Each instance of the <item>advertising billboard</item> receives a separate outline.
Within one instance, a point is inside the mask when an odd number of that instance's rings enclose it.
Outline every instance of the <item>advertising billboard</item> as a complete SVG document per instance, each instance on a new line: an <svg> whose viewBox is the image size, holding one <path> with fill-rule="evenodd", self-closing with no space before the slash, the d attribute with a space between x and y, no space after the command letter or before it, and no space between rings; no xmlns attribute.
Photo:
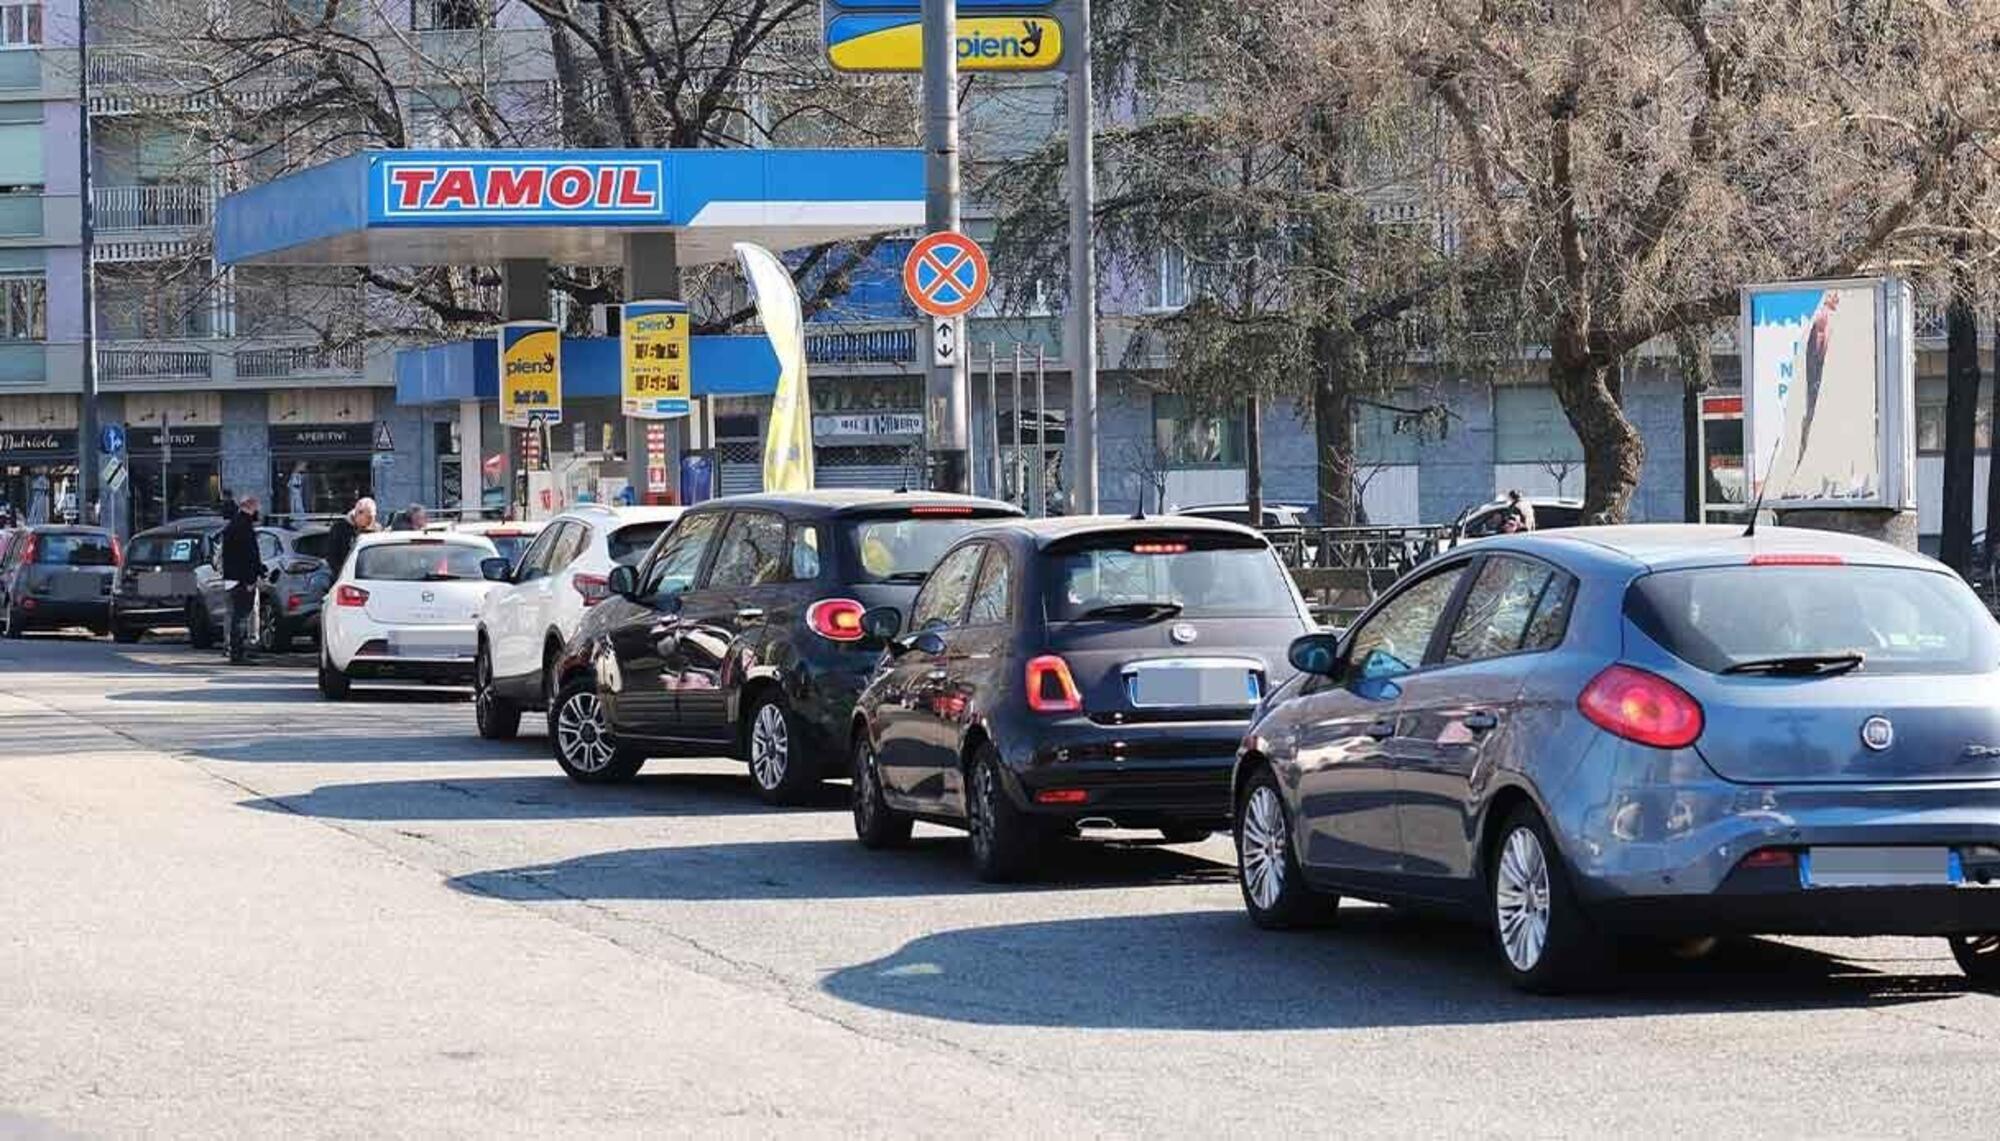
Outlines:
<svg viewBox="0 0 2000 1141"><path fill-rule="evenodd" d="M515 427L527 427L537 424L557 424L563 421L560 366L561 350L559 329L549 322L523 321L504 324L499 331L499 371L500 419L503 424Z"/></svg>
<svg viewBox="0 0 2000 1141"><path fill-rule="evenodd" d="M622 405L625 416L646 419L673 418L687 415L690 407L690 321L686 304L675 301L636 301L625 304L621 326Z"/></svg>
<svg viewBox="0 0 2000 1141"><path fill-rule="evenodd" d="M1912 305L1908 285L1891 278L1757 285L1744 290L1741 320L1746 432L1744 447L1749 488L1773 508L1909 508L1914 500L1914 449Z"/></svg>

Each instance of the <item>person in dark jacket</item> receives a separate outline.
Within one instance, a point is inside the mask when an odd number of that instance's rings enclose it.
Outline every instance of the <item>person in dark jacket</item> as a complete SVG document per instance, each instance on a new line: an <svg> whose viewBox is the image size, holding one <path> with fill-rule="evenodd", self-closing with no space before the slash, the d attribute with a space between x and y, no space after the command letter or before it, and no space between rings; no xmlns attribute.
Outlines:
<svg viewBox="0 0 2000 1141"><path fill-rule="evenodd" d="M257 532L260 503L256 495L247 495L241 501L222 532L222 571L229 593L228 653L230 662L239 663L247 660L246 629L254 604L256 590L265 570L259 550Z"/></svg>
<svg viewBox="0 0 2000 1141"><path fill-rule="evenodd" d="M335 521L329 529L326 560L333 576L337 580L359 534L372 533L376 528L376 503L372 498L364 497L359 499L347 515Z"/></svg>

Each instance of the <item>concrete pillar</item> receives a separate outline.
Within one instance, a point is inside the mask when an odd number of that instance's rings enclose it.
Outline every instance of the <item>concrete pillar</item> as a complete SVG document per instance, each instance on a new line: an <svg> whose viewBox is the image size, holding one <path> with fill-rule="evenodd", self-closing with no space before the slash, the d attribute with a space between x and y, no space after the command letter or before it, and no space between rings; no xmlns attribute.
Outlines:
<svg viewBox="0 0 2000 1141"><path fill-rule="evenodd" d="M1774 518L1779 526L1822 530L1874 539L1911 552L1918 551L1918 514L1914 511L1886 509L1834 508L1832 509L1774 509Z"/></svg>
<svg viewBox="0 0 2000 1141"><path fill-rule="evenodd" d="M480 519L483 497L483 449L481 437L481 402L475 398L459 401L459 451L461 464L460 483L461 518L467 521Z"/></svg>
<svg viewBox="0 0 2000 1141"><path fill-rule="evenodd" d="M626 300L681 300L681 281L675 233L668 232L642 232L623 235L624 293ZM629 417L625 419L627 463L626 477L642 502L646 491L645 428L649 421ZM686 417L665 421L669 490L677 499L680 459L688 447L689 422Z"/></svg>
<svg viewBox="0 0 2000 1141"><path fill-rule="evenodd" d="M501 314L503 321L532 320L549 320L551 315L549 291L549 264L546 259L504 259L501 264ZM517 458L520 453L520 429L503 427L505 465L503 477L510 505L525 506L515 495Z"/></svg>

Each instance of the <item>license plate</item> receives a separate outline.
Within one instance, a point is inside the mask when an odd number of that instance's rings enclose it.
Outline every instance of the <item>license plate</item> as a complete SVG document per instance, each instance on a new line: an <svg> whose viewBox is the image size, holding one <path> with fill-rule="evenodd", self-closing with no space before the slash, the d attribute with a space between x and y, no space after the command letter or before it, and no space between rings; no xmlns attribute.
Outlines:
<svg viewBox="0 0 2000 1141"><path fill-rule="evenodd" d="M54 597L64 600L91 600L103 595L106 580L93 576L66 575L56 578L54 585Z"/></svg>
<svg viewBox="0 0 2000 1141"><path fill-rule="evenodd" d="M1875 847L1841 846L1809 848L1801 865L1801 881L1807 887L1949 886L1959 880L1952 849L1942 847Z"/></svg>
<svg viewBox="0 0 2000 1141"><path fill-rule="evenodd" d="M429 658L472 657L476 648L467 637L462 635L416 631L391 631L388 641L393 655Z"/></svg>
<svg viewBox="0 0 2000 1141"><path fill-rule="evenodd" d="M141 572L136 579L136 591L141 597L161 597L172 593L172 577L169 573L157 572Z"/></svg>
<svg viewBox="0 0 2000 1141"><path fill-rule="evenodd" d="M1260 697L1256 672L1243 664L1189 665L1160 664L1137 667L1127 674L1128 697L1133 707L1246 707L1254 705Z"/></svg>

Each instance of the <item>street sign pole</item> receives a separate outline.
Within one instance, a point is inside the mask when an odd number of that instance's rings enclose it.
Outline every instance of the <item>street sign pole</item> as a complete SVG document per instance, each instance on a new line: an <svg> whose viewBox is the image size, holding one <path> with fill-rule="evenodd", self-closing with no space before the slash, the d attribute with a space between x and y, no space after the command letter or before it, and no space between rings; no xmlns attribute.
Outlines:
<svg viewBox="0 0 2000 1141"><path fill-rule="evenodd" d="M1066 33L1076 47L1068 59L1068 162L1070 198L1071 338L1071 412L1066 451L1070 471L1071 513L1094 514L1099 510L1097 442L1098 394L1096 367L1097 314L1093 238L1094 167L1090 0L1072 0Z"/></svg>
<svg viewBox="0 0 2000 1141"><path fill-rule="evenodd" d="M922 0L923 82L926 136L926 230L930 234L961 229L957 107L956 0ZM967 378L962 352L954 352L947 363L932 361L928 367L925 404L927 448L931 465L931 486L938 491L969 492Z"/></svg>

